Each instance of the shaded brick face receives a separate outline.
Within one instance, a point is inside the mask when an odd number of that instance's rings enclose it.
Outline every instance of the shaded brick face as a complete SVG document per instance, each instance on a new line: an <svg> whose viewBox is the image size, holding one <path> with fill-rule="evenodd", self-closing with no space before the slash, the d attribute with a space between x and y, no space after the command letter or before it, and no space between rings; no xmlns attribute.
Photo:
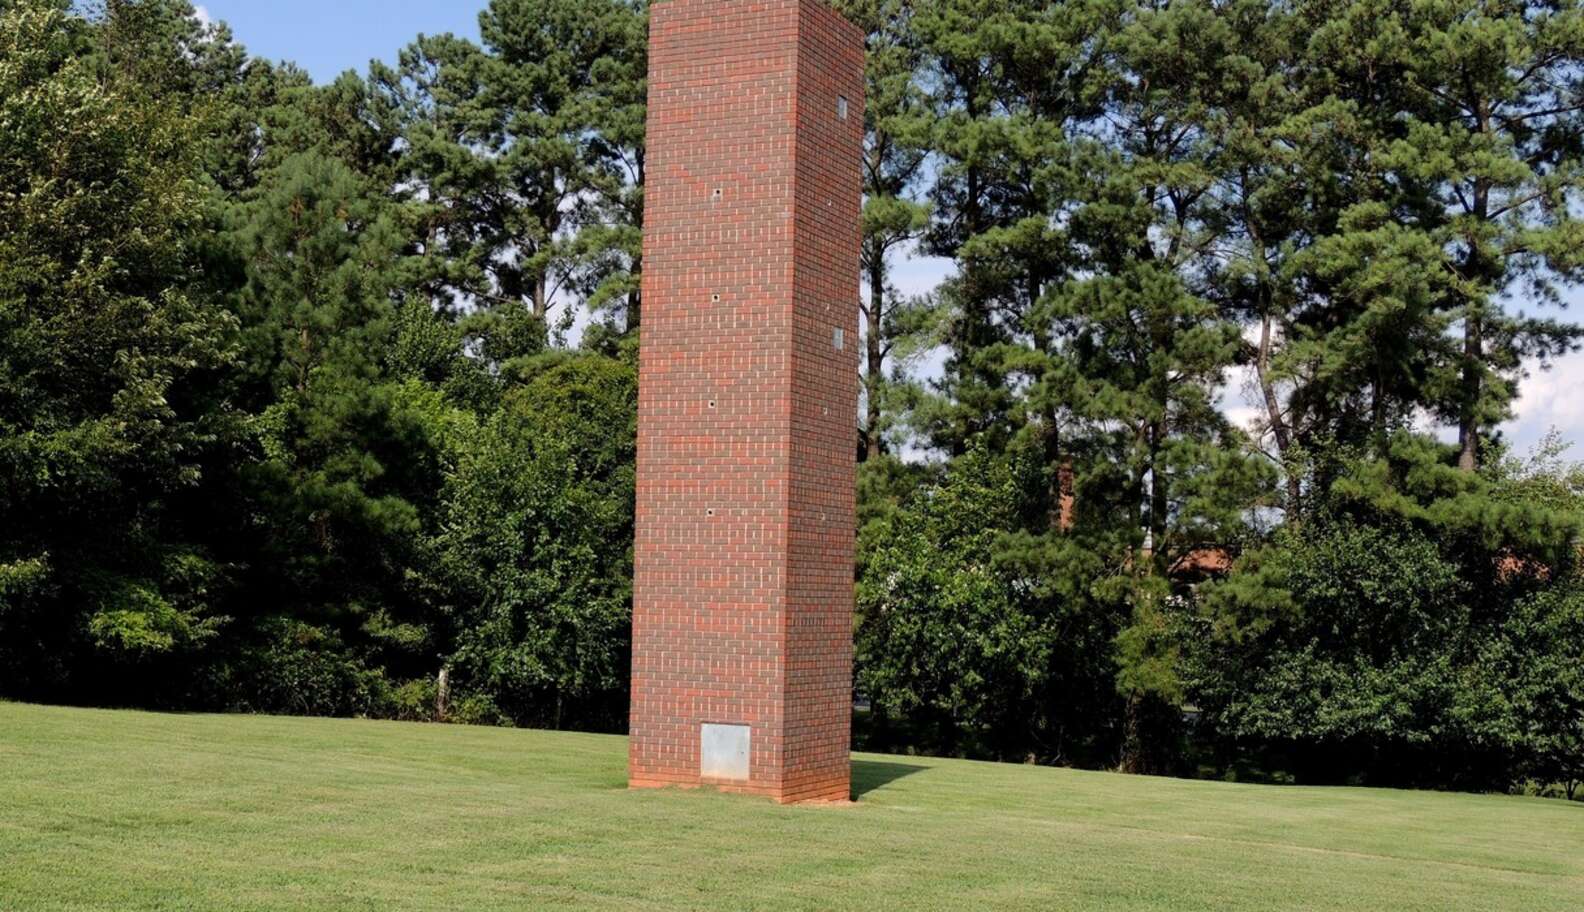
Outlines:
<svg viewBox="0 0 1584 912"><path fill-rule="evenodd" d="M858 393L857 322L864 35L818 0L668 0L652 6L640 392L630 771L633 786L706 785L765 794L785 802L849 797L856 417ZM749 727L748 779L701 778L700 731L705 724Z"/></svg>

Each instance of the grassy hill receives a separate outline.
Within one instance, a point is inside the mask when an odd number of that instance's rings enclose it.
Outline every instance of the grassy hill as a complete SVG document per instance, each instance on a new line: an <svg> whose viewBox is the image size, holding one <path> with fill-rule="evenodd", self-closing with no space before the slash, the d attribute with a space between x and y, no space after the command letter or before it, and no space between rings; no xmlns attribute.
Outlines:
<svg viewBox="0 0 1584 912"><path fill-rule="evenodd" d="M620 737L360 721L131 713L0 704L0 910L141 909L788 909L1379 910L1570 910L1584 908L1584 804L1519 798L1336 788L1273 787L1154 779L1009 765L868 755L854 757L858 803L849 807L781 807L753 798L682 792L628 792L624 787L625 740Z"/></svg>

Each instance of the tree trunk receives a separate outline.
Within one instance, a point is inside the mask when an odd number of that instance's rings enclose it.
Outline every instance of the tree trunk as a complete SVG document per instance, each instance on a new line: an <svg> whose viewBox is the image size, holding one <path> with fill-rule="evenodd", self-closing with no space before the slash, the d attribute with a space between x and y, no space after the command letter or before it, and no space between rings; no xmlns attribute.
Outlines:
<svg viewBox="0 0 1584 912"><path fill-rule="evenodd" d="M1301 478L1288 461L1292 440L1274 384L1269 375L1269 365L1274 342L1271 315L1267 312L1262 317L1261 334L1256 361L1256 373L1267 414L1267 419L1276 443L1285 478L1288 516L1296 516L1299 511L1302 491Z"/></svg>
<svg viewBox="0 0 1584 912"><path fill-rule="evenodd" d="M1478 406L1481 390L1480 365L1483 354L1481 319L1471 310L1465 319L1462 378L1458 468L1466 472L1473 472L1477 466L1479 442L1478 419Z"/></svg>
<svg viewBox="0 0 1584 912"><path fill-rule="evenodd" d="M1039 409L1041 454L1047 479L1047 530L1054 532L1065 532L1071 529L1072 464L1070 458L1064 458L1061 449L1061 436L1056 405L1051 391L1046 387ZM1042 356L1041 379L1048 384L1053 346L1050 335L1043 326L1036 326L1031 334L1035 350ZM1042 284L1038 277L1031 277L1027 291L1029 308L1033 312L1042 294Z"/></svg>
<svg viewBox="0 0 1584 912"><path fill-rule="evenodd" d="M867 264L870 292L869 306L864 309L866 340L866 360L864 382L866 393L866 414L863 441L863 459L883 454L883 443L879 429L881 417L880 388L883 381L884 341L881 336L883 321L886 269L883 251L874 251Z"/></svg>
<svg viewBox="0 0 1584 912"><path fill-rule="evenodd" d="M1164 417L1153 422L1149 432L1150 462L1150 506L1149 535L1151 556L1158 569L1165 571L1165 553L1164 544L1167 526L1168 492L1164 476L1163 453L1166 434L1166 422Z"/></svg>
<svg viewBox="0 0 1584 912"><path fill-rule="evenodd" d="M626 314L626 332L631 333L635 332L641 327L642 295L641 285L629 293ZM640 255L634 258L631 268L632 274L641 278L642 260Z"/></svg>
<svg viewBox="0 0 1584 912"><path fill-rule="evenodd" d="M1074 469L1071 457L1064 457L1060 463L1057 475L1059 506L1058 529L1064 533L1071 531L1075 523L1075 500Z"/></svg>
<svg viewBox="0 0 1584 912"><path fill-rule="evenodd" d="M545 276L541 275L535 278L533 286L532 301L533 314L542 320L546 318L548 309L548 293L547 280Z"/></svg>
<svg viewBox="0 0 1584 912"><path fill-rule="evenodd" d="M1170 775L1176 771L1177 761L1176 752L1172 745L1177 722L1175 709L1161 699L1145 694L1133 694L1128 697L1125 709L1123 750L1119 767L1122 772L1139 775Z"/></svg>
<svg viewBox="0 0 1584 912"><path fill-rule="evenodd" d="M448 714L450 693L449 667L442 667L438 672L436 685L435 708L435 721L440 722L446 722Z"/></svg>
<svg viewBox="0 0 1584 912"><path fill-rule="evenodd" d="M1147 737L1143 731L1142 713L1140 705L1142 697L1130 694L1125 705L1123 747L1120 768L1121 773L1142 774L1146 765L1145 748Z"/></svg>
<svg viewBox="0 0 1584 912"><path fill-rule="evenodd" d="M1471 299L1464 321L1463 364L1461 382L1461 408L1459 418L1459 446L1458 469L1472 473L1478 465L1479 438L1478 417L1482 387L1481 366L1484 360L1482 315ZM1487 278L1488 264L1481 251L1476 237L1468 237L1469 251L1463 269L1465 282L1479 281ZM1490 185L1485 179L1477 179L1473 190L1471 215L1481 223L1488 221ZM1480 113L1481 132L1490 133L1488 107L1482 102L1474 106Z"/></svg>

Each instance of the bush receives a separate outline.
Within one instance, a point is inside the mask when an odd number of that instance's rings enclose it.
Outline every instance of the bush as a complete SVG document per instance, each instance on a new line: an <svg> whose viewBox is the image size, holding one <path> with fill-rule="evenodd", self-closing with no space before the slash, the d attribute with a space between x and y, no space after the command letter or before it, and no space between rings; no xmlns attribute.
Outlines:
<svg viewBox="0 0 1584 912"><path fill-rule="evenodd" d="M271 618L259 626L259 643L244 652L232 682L236 710L287 715L374 716L392 715L394 704L391 689L381 670L368 668L362 661L349 655L339 638L329 630L292 619Z"/></svg>
<svg viewBox="0 0 1584 912"><path fill-rule="evenodd" d="M435 721L435 711L436 685L432 679L422 678L407 682L397 687L391 692L390 707L393 718L404 721Z"/></svg>

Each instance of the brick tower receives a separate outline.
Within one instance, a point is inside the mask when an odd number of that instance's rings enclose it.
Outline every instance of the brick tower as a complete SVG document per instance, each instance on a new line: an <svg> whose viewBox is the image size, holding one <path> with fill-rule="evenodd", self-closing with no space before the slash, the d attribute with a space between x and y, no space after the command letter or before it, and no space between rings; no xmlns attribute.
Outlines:
<svg viewBox="0 0 1584 912"><path fill-rule="evenodd" d="M793 801L849 797L856 420L858 392L857 321L864 35L819 0L666 0L652 6L640 393L630 758L632 786L707 785Z"/></svg>

